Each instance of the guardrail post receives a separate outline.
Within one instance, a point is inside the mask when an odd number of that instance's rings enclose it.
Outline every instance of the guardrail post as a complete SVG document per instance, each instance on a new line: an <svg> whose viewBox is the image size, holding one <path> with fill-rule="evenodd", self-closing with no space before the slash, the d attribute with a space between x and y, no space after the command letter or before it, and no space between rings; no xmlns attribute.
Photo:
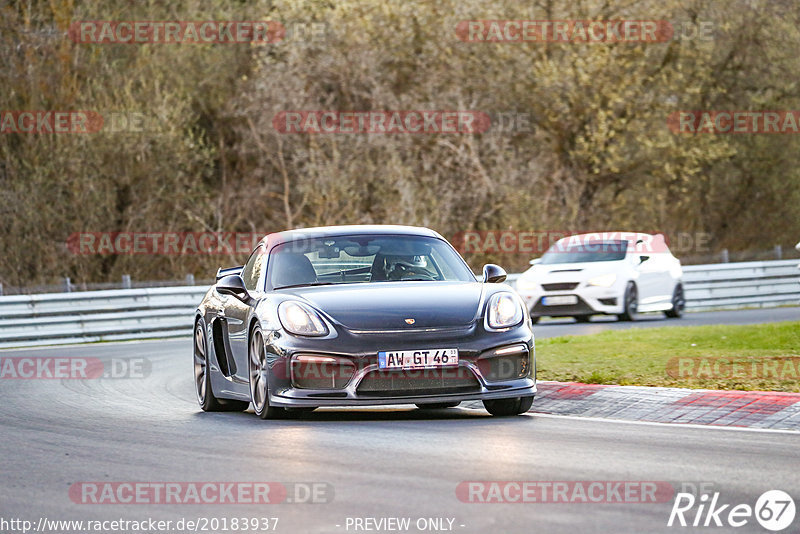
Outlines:
<svg viewBox="0 0 800 534"><path fill-rule="evenodd" d="M3 285L4 284L0 283L0 296L4 295L3 294Z"/></svg>
<svg viewBox="0 0 800 534"><path fill-rule="evenodd" d="M775 259L780 260L782 259L782 247L780 244L776 245L775 245L774 249L775 255Z"/></svg>
<svg viewBox="0 0 800 534"><path fill-rule="evenodd" d="M185 278L185 284L188 286L194 286L195 284L195 278L193 274L187 274Z"/></svg>
<svg viewBox="0 0 800 534"><path fill-rule="evenodd" d="M122 289L131 289L131 279L130 275L122 275Z"/></svg>
<svg viewBox="0 0 800 534"><path fill-rule="evenodd" d="M724 263L729 263L729 254L728 249L723 249L721 252L721 262Z"/></svg>
<svg viewBox="0 0 800 534"><path fill-rule="evenodd" d="M71 282L70 277L65 277L64 280L64 291L67 292L71 292L71 286L72 286Z"/></svg>

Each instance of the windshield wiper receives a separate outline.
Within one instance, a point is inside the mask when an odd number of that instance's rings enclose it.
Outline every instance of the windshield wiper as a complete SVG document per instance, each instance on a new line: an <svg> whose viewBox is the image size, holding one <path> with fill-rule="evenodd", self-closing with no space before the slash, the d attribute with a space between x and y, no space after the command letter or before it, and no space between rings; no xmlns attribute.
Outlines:
<svg viewBox="0 0 800 534"><path fill-rule="evenodd" d="M338 283L332 282L313 282L311 283L305 283L289 285L282 286L274 288L275 290L291 288L306 287L322 286L331 285L335 285Z"/></svg>

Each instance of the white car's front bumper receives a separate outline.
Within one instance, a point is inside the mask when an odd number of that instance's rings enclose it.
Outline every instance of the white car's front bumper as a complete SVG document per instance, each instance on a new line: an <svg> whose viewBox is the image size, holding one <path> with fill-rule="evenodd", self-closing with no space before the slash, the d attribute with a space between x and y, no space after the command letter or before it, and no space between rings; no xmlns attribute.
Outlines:
<svg viewBox="0 0 800 534"><path fill-rule="evenodd" d="M617 282L610 287L589 286L584 282L580 282L574 289L560 289L549 291L545 290L540 284L519 285L517 290L525 302L532 316L538 317L545 316L571 316L601 314L621 314L624 310L624 298L626 283ZM561 296L572 295L577 297L577 303L565 305L546 305L542 297Z"/></svg>

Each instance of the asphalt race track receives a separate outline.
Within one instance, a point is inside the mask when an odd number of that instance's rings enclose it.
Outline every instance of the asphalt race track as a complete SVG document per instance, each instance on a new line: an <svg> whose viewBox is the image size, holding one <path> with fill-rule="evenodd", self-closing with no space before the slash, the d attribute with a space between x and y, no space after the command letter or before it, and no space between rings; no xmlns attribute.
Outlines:
<svg viewBox="0 0 800 534"><path fill-rule="evenodd" d="M461 481L663 481L675 486L710 483L722 503L754 505L761 493L774 488L799 496L800 433L637 424L529 414L511 418L492 418L482 410L456 409L422 412L411 407L319 411L297 421L261 421L251 413L202 413L197 406L191 378L190 339L12 350L0 352L0 357L28 356L91 357L106 360L139 357L147 359L148 377L77 380L2 380L0 409L2 476L0 486L2 519L114 520L278 517L277 532L357 532L354 519L408 517L415 533L418 518L450 518L453 532L683 532L687 531L730 532L731 528L666 527L673 501L653 503L529 503L495 504L461 502L455 491ZM73 484L88 481L104 482L273 481L286 485L324 483L328 493L320 503L181 505L114 504L99 505L74 503L68 491ZM783 309L691 314L679 321L643 321L623 326L656 326L720 321L740 323L797 319L798 309ZM612 327L620 322L583 325L549 324L536 327L540 336L569 334L576 329ZM736 532L767 532L752 519ZM785 532L798 532L799 517Z"/></svg>
<svg viewBox="0 0 800 534"><path fill-rule="evenodd" d="M666 319L662 313L639 314L634 322L621 322L612 316L593 316L590 323L577 323L571 318L543 318L534 328L535 335L540 338L553 337L567 335L577 335L592 334L611 329L644 328L675 326L695 326L720 324L739 325L786 321L800 321L800 307L778 307L773 308L686 313L681 319Z"/></svg>

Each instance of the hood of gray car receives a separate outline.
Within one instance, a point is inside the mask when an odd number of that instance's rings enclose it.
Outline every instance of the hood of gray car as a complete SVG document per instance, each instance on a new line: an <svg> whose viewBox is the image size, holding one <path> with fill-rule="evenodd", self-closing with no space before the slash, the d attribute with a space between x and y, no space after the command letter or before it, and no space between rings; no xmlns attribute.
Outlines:
<svg viewBox="0 0 800 534"><path fill-rule="evenodd" d="M378 330L416 328L456 327L470 324L476 318L484 284L476 282L440 282L436 281L414 282L407 281L346 284L292 289L292 293L331 317L346 328L354 330Z"/></svg>

